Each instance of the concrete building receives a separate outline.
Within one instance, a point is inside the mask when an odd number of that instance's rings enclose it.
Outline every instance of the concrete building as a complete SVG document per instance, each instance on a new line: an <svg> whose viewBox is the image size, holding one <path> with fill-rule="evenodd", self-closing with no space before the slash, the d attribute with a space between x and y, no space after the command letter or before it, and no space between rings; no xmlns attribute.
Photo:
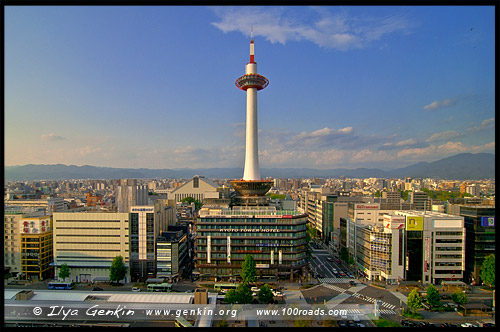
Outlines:
<svg viewBox="0 0 500 332"><path fill-rule="evenodd" d="M483 261L488 255L495 254L495 206L480 206L482 205L470 206L462 205L460 208L460 214L464 219L466 231L465 253L466 251L465 266L464 281L473 284L481 284L480 272Z"/></svg>
<svg viewBox="0 0 500 332"><path fill-rule="evenodd" d="M129 224L129 213L89 212L76 212L74 213L54 213L53 218L54 256L55 275L56 277L62 264L67 264L70 271L69 279L78 282L91 282L97 277L104 278L109 277L111 263L116 256L122 256L127 269L126 282L130 281Z"/></svg>
<svg viewBox="0 0 500 332"><path fill-rule="evenodd" d="M428 200L428 194L424 192L416 191L412 191L408 193L408 198L411 204L412 208L412 209L419 210L431 210L431 205L429 201Z"/></svg>
<svg viewBox="0 0 500 332"><path fill-rule="evenodd" d="M306 216L298 211L291 211L277 210L274 206L258 207L249 210L241 208L225 209L216 209L202 208L196 224L196 241L195 245L196 265L201 279L210 280L227 280L239 277L241 273L241 265L247 254L252 255L256 263L258 277L287 278L292 280L305 276L307 263L306 232Z"/></svg>
<svg viewBox="0 0 500 332"><path fill-rule="evenodd" d="M396 215L405 217L405 226L406 230L405 237L405 280L414 281L422 281L423 284L438 284L444 280L462 280L464 275L465 265L465 236L466 236L463 217L434 212L412 210L410 211L395 211Z"/></svg>
<svg viewBox="0 0 500 332"><path fill-rule="evenodd" d="M51 216L43 216L39 217L24 217L21 222L20 228L21 242L21 271L23 279L42 280L53 277L53 241L52 220Z"/></svg>
<svg viewBox="0 0 500 332"><path fill-rule="evenodd" d="M173 231L161 232L160 236L157 238L156 247L156 251L157 259L156 264L157 278L166 278L171 282L177 280L181 277L180 273L182 268L186 265L189 258L188 251L188 234L180 230L178 231Z"/></svg>
<svg viewBox="0 0 500 332"><path fill-rule="evenodd" d="M149 277L152 278L156 275L156 265L155 261L156 257L155 252L155 240L159 233L159 229L155 219L155 210L153 206L130 206L130 234L129 238L130 244L130 275L133 281L143 281Z"/></svg>
<svg viewBox="0 0 500 332"><path fill-rule="evenodd" d="M404 251L404 217L393 215L385 215L384 220L382 225L355 224L352 220L348 221L355 234L355 242L350 245L359 275L370 280L377 280L395 282L404 278L404 260L405 256Z"/></svg>
<svg viewBox="0 0 500 332"><path fill-rule="evenodd" d="M55 212L62 212L67 210L64 199L59 197L51 198L30 200L18 199L4 200L4 206L15 207L22 209L27 209L32 208L36 209L41 208L45 210L45 214L49 215Z"/></svg>
<svg viewBox="0 0 500 332"><path fill-rule="evenodd" d="M122 213L129 213L131 206L144 205L148 205L148 189L147 185L138 185L137 180L135 179L122 179L116 191L117 192L116 197L117 212Z"/></svg>
<svg viewBox="0 0 500 332"><path fill-rule="evenodd" d="M45 209L41 208L39 211L35 208L9 207L4 207L4 272L14 274L12 275L17 275L21 273L21 227L23 218L46 216Z"/></svg>
<svg viewBox="0 0 500 332"><path fill-rule="evenodd" d="M195 175L193 179L187 182L169 194L169 199L173 199L176 203L187 197L191 197L202 202L205 198L205 196L209 193L219 196L217 190L217 186L211 181L202 176Z"/></svg>

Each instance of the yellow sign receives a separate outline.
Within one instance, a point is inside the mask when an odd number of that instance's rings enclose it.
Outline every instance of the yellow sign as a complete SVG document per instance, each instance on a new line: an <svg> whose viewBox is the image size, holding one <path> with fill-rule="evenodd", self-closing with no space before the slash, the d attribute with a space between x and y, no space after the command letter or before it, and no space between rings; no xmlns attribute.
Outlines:
<svg viewBox="0 0 500 332"><path fill-rule="evenodd" d="M416 217L408 216L406 220L406 230L409 231L423 231L423 217Z"/></svg>

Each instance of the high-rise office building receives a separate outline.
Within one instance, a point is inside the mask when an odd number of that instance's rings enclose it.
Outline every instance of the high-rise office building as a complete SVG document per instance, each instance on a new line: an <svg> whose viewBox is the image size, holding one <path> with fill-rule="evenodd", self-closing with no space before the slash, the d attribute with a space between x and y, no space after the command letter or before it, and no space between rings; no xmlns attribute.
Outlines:
<svg viewBox="0 0 500 332"><path fill-rule="evenodd" d="M122 179L119 186L117 188L116 202L117 206L117 212L126 213L130 211L130 206L143 205L148 205L148 189L147 185L138 185L136 179Z"/></svg>

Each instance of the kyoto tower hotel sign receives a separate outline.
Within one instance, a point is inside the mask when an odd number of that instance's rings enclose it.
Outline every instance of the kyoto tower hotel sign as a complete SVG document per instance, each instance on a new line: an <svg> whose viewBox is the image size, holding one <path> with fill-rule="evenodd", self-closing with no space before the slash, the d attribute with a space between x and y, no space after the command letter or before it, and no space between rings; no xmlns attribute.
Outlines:
<svg viewBox="0 0 500 332"><path fill-rule="evenodd" d="M268 86L269 80L265 77L257 73L257 63L255 62L253 33L250 43L250 62L246 64L245 70L245 74L237 79L235 83L238 88L246 92L247 96L246 121L246 148L243 180L234 180L230 182L239 195L236 200L246 205L262 205L266 203L265 195L273 185L273 180L261 180L258 157L258 133L257 100L257 91L261 90Z"/></svg>

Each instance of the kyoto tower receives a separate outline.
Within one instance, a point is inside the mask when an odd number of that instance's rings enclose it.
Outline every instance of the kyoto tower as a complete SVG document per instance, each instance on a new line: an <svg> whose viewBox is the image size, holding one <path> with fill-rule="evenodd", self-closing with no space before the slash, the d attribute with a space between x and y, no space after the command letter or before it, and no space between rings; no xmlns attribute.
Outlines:
<svg viewBox="0 0 500 332"><path fill-rule="evenodd" d="M246 92L247 96L246 121L246 148L243 180L234 180L230 182L239 195L235 200L246 205L265 205L267 201L265 195L273 185L273 180L262 180L260 176L260 171L258 157L258 132L257 109L257 91L264 89L268 86L269 80L264 76L257 74L257 63L255 62L253 32L252 30L250 45L250 62L246 64L245 70L245 74L236 80L235 85L240 89Z"/></svg>

